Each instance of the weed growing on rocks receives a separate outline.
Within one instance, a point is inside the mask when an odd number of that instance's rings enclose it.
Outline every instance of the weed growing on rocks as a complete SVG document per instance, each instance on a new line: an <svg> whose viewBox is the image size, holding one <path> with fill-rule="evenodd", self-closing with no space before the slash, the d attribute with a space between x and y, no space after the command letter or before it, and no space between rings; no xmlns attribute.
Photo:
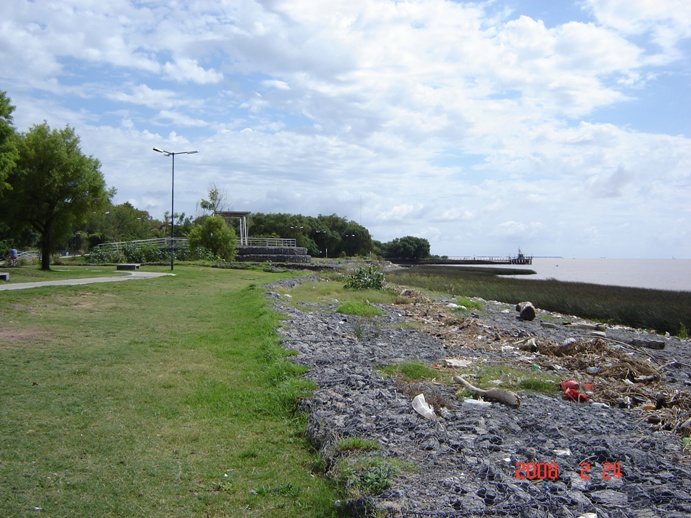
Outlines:
<svg viewBox="0 0 691 518"><path fill-rule="evenodd" d="M346 301L339 305L336 311L339 313L352 315L366 317L381 316L386 313L364 302L351 300L352 301Z"/></svg>
<svg viewBox="0 0 691 518"><path fill-rule="evenodd" d="M389 376L400 376L407 381L414 381L426 379L430 380L435 378L438 376L438 372L434 369L424 364L417 362L403 362L403 363L385 366L378 370L383 374Z"/></svg>
<svg viewBox="0 0 691 518"><path fill-rule="evenodd" d="M353 436L349 437L343 438L336 442L336 447L339 452L354 451L374 451L380 449L380 444L376 441L367 439L357 436Z"/></svg>
<svg viewBox="0 0 691 518"><path fill-rule="evenodd" d="M375 289L379 290L384 289L384 284L385 278L383 273L379 267L372 265L366 267L358 268L351 274L349 276L344 286L347 289L352 289L356 290L365 289Z"/></svg>

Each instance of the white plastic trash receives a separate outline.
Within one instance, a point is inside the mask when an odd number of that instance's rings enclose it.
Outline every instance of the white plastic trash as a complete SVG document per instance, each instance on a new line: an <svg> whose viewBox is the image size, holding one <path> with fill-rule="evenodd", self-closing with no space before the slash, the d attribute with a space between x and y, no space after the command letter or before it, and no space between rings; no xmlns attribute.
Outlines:
<svg viewBox="0 0 691 518"><path fill-rule="evenodd" d="M412 400L412 405L416 412L428 419L436 419L436 415L433 408L427 403L425 399L424 394L419 394Z"/></svg>
<svg viewBox="0 0 691 518"><path fill-rule="evenodd" d="M467 408L471 407L475 408L488 407L492 406L492 403L487 401L469 398L465 398L463 402L463 406Z"/></svg>

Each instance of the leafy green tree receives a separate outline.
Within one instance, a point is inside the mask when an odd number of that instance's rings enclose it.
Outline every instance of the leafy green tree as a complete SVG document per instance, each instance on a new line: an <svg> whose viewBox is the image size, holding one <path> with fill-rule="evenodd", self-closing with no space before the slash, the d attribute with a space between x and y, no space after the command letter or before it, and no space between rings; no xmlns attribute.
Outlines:
<svg viewBox="0 0 691 518"><path fill-rule="evenodd" d="M334 214L326 216L320 215L316 218L307 216L288 214L275 214L253 213L251 221L250 232L253 237L272 237L295 238L298 246L307 248L309 254L314 256L318 255L332 257L344 256L365 255L372 251L373 243L369 232L365 227Z"/></svg>
<svg viewBox="0 0 691 518"><path fill-rule="evenodd" d="M237 237L235 231L227 225L224 219L220 216L210 216L204 220L202 224L195 227L188 233L188 241L190 249L194 250L200 247L209 250L214 256L226 261L231 261L235 258L236 252Z"/></svg>
<svg viewBox="0 0 691 518"><path fill-rule="evenodd" d="M430 245L427 239L410 236L401 238L397 238L392 241L382 245L382 252L385 257L395 259L411 260L415 261L427 258L430 254Z"/></svg>
<svg viewBox="0 0 691 518"><path fill-rule="evenodd" d="M89 216L86 223L75 231L75 235L80 232L86 233L94 244L149 239L154 237L153 232L154 221L147 211L137 209L128 202L117 205L108 204L103 212L93 213ZM114 196L115 191L111 191Z"/></svg>
<svg viewBox="0 0 691 518"><path fill-rule="evenodd" d="M51 130L45 122L34 126L25 134L20 135L18 139L19 156L15 170L9 175L9 182L13 190L12 195L5 200L4 204L14 232L21 232L26 226L35 229L40 235L39 243L42 255L41 269L50 270L50 257L60 243L66 241L76 227L83 223L93 211L102 211L108 201L108 193L98 160L90 156L85 156L80 149L80 141L74 130L68 126L61 130Z"/></svg>
<svg viewBox="0 0 691 518"><path fill-rule="evenodd" d="M0 193L9 189L10 185L6 181L9 175L14 168L18 157L16 138L16 133L13 124L12 113L15 107L10 104L10 99L6 96L6 92L0 90Z"/></svg>

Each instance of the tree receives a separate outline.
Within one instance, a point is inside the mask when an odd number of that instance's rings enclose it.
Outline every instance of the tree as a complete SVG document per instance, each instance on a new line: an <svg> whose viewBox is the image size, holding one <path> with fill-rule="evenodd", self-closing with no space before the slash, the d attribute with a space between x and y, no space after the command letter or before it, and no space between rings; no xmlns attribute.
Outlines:
<svg viewBox="0 0 691 518"><path fill-rule="evenodd" d="M426 239L411 236L407 236L402 238L397 238L392 241L382 245L382 251L385 257L395 259L413 260L414 261L429 257L430 253L430 244Z"/></svg>
<svg viewBox="0 0 691 518"><path fill-rule="evenodd" d="M6 92L0 90L0 195L11 187L5 182L14 168L18 155L16 140L16 133L13 126L12 113L15 107L10 104L10 99L6 96Z"/></svg>
<svg viewBox="0 0 691 518"><path fill-rule="evenodd" d="M108 201L108 193L98 160L90 156L85 156L80 149L80 140L73 129L68 126L61 130L53 130L45 123L31 127L28 133L20 135L18 139L19 156L16 168L8 179L13 191L6 204L13 232L18 232L30 226L40 234L39 242L42 256L41 269L50 270L50 257L59 243L66 240L77 226L83 223L93 211L102 211Z"/></svg>
<svg viewBox="0 0 691 518"><path fill-rule="evenodd" d="M74 234L69 241L74 242L78 233L86 233L89 238L89 242L94 245L106 242L114 242L149 239L153 237L153 231L154 221L147 211L136 209L129 201L118 205L108 204L103 212L91 212L85 224L75 229ZM109 196L114 196L116 191L112 189ZM72 250L74 245L70 245Z"/></svg>
<svg viewBox="0 0 691 518"><path fill-rule="evenodd" d="M236 249L237 239L235 231L227 225L224 219L219 215L207 217L201 225L195 227L188 233L188 242L191 250L195 250L200 247L207 249L215 256L225 261L232 261L236 254Z"/></svg>
<svg viewBox="0 0 691 518"><path fill-rule="evenodd" d="M220 211L225 210L225 207L227 195L224 190L222 191L213 183L209 190L209 200L202 199L200 202L201 209L210 212L212 215Z"/></svg>

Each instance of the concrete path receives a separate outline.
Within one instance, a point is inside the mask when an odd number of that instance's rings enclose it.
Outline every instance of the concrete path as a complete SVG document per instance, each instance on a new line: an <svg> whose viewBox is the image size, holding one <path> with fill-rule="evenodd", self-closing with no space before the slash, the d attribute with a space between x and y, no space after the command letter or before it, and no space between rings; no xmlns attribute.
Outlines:
<svg viewBox="0 0 691 518"><path fill-rule="evenodd" d="M95 283L114 282L141 279L154 278L164 276L171 276L176 274L168 273L160 273L135 271L129 272L127 276L84 278L78 278L53 281L31 282L11 284L0 280L0 291L7 290L15 290L51 286L68 286L90 284Z"/></svg>

